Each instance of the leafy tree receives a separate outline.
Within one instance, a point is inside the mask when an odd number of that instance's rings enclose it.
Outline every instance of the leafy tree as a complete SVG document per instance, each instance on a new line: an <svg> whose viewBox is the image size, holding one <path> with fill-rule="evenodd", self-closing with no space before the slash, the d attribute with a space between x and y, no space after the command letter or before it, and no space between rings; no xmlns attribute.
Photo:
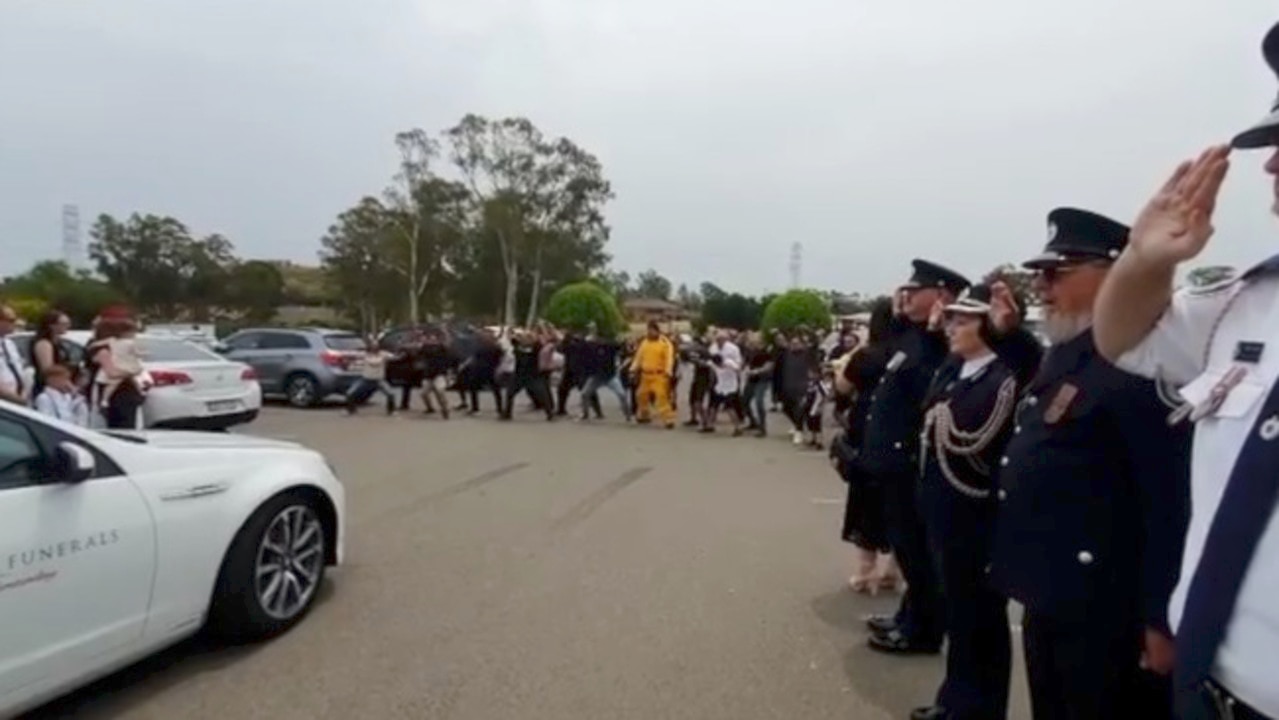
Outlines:
<svg viewBox="0 0 1279 720"><path fill-rule="evenodd" d="M81 327L87 326L103 307L124 301L122 295L104 282L93 277L86 271L72 272L63 261L45 261L36 264L24 274L5 279L0 291L4 297L11 298L25 297L42 300L49 307L55 308L67 314L74 324Z"/></svg>
<svg viewBox="0 0 1279 720"><path fill-rule="evenodd" d="M321 263L333 286L337 296L343 299L345 307L363 330L374 330L394 315L395 306L405 307L395 299L404 297L397 289L397 275L387 267L383 257L388 232L385 221L385 207L376 198L365 197L358 204L342 213L321 240Z"/></svg>
<svg viewBox="0 0 1279 720"><path fill-rule="evenodd" d="M580 261L587 271L602 268L608 257L602 252L609 233L601 208L613 196L597 159L565 138L550 141L526 118L509 118L493 121L471 113L445 133L451 158L470 194L472 211L496 245L503 281L502 315L504 323L513 324L517 315L521 284L530 287L527 322L536 317L548 254L569 255L570 248L583 256ZM549 254L549 245L563 245Z"/></svg>
<svg viewBox="0 0 1279 720"><path fill-rule="evenodd" d="M1007 262L992 270L983 277L981 283L990 284L997 281L1005 282L1013 293L1015 298L1025 306L1025 302L1032 302L1036 295L1033 289L1034 272Z"/></svg>
<svg viewBox="0 0 1279 720"><path fill-rule="evenodd" d="M253 260L236 264L228 273L228 286L225 293L230 307L240 312L247 321L254 324L265 324L274 318L279 307L284 304L285 284L283 274L277 265L266 261Z"/></svg>
<svg viewBox="0 0 1279 720"><path fill-rule="evenodd" d="M614 297L606 290L591 282L585 281L564 286L551 295L546 308L546 319L559 327L581 331L586 329L589 324L594 323L599 333L607 337L614 337L626 328L626 323Z"/></svg>
<svg viewBox="0 0 1279 720"><path fill-rule="evenodd" d="M699 293L688 288L686 284L681 284L676 291L676 301L679 305L687 310L694 311L700 310L702 305L702 299Z"/></svg>
<svg viewBox="0 0 1279 720"><path fill-rule="evenodd" d="M174 218L151 215L142 216L135 213L122 223L106 213L100 216L90 230L91 240L88 251L100 274L143 312L153 312L166 316L172 315L178 306L186 283L184 268L190 260L189 253L192 240L187 227Z"/></svg>
<svg viewBox="0 0 1279 720"><path fill-rule="evenodd" d="M48 302L41 298L35 297L11 297L5 301L21 319L30 324L36 323L51 307Z"/></svg>
<svg viewBox="0 0 1279 720"><path fill-rule="evenodd" d="M636 295L643 298L668 300L672 294L672 282L653 269L649 269L639 274L636 280Z"/></svg>
<svg viewBox="0 0 1279 720"><path fill-rule="evenodd" d="M593 280L598 285L602 287L616 298L623 299L630 297L633 293L631 275L625 271L613 270L605 270L597 275Z"/></svg>
<svg viewBox="0 0 1279 720"><path fill-rule="evenodd" d="M705 282L702 287L703 301L700 318L703 325L744 330L755 329L759 327L763 312L763 307L758 300L738 293L727 293L715 286Z"/></svg>
<svg viewBox="0 0 1279 720"><path fill-rule="evenodd" d="M831 316L828 304L821 294L811 290L796 289L785 292L771 300L764 311L762 319L762 329L769 331L776 329L787 331L801 326L812 329L829 330L831 326Z"/></svg>

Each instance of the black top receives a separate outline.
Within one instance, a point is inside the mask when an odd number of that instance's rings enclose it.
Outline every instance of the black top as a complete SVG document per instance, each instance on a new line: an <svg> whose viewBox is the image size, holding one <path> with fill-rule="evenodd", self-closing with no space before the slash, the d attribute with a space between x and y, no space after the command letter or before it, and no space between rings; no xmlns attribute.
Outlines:
<svg viewBox="0 0 1279 720"><path fill-rule="evenodd" d="M582 338L574 336L567 336L559 343L559 350L564 357L563 374L571 378L584 378L590 376L590 368L593 362L592 353L593 348L587 341Z"/></svg>
<svg viewBox="0 0 1279 720"><path fill-rule="evenodd" d="M530 343L515 343L513 347L515 362L515 374L520 377L529 378L539 374L538 358L542 345L539 341Z"/></svg>
<svg viewBox="0 0 1279 720"><path fill-rule="evenodd" d="M808 386L811 371L818 366L816 350L810 347L797 350L789 350L782 355L781 363L782 369L781 386L788 395L796 395L804 393Z"/></svg>
<svg viewBox="0 0 1279 720"><path fill-rule="evenodd" d="M503 352L500 346L492 342L484 342L477 347L473 360L473 368L478 372L493 373L500 364L502 358Z"/></svg>
<svg viewBox="0 0 1279 720"><path fill-rule="evenodd" d="M606 380L616 376L618 371L618 358L623 349L621 344L614 341L598 339L586 341L585 363L585 377L595 377Z"/></svg>
<svg viewBox="0 0 1279 720"><path fill-rule="evenodd" d="M902 316L893 319L889 338L885 343L886 366L878 385L871 394L865 420L861 457L864 468L875 475L914 475L917 471L917 450L923 419L925 397L934 375L948 355L947 342L941 333L928 331L924 326L913 323Z"/></svg>
<svg viewBox="0 0 1279 720"><path fill-rule="evenodd" d="M999 514L992 557L991 581L1003 592L1035 612L1058 618L1093 621L1098 618L1166 629L1166 605L1178 578L1181 553L1189 515L1189 469L1190 425L1168 426L1169 408L1161 401L1152 382L1121 372L1097 353L1090 331L1080 337L1051 349L1015 411L1014 434L1000 462ZM996 350L1006 357L1005 346Z"/></svg>
<svg viewBox="0 0 1279 720"><path fill-rule="evenodd" d="M878 384L885 370L885 365L888 359L882 346L873 345L865 348L852 357L844 367L843 376L854 388L852 406L848 414L847 431L849 440L855 447L860 446L865 423L865 418L869 410L873 390Z"/></svg>
<svg viewBox="0 0 1279 720"><path fill-rule="evenodd" d="M423 370L426 377L433 378L446 374L458 364L457 358L446 345L429 343L422 346L420 354L423 364Z"/></svg>
<svg viewBox="0 0 1279 720"><path fill-rule="evenodd" d="M31 398L38 396L45 386L44 379L36 355L36 347L42 340L50 343L52 347L52 360L55 365L68 365L69 357L64 343L56 339L50 338L34 338L28 349L28 361L30 366L35 371Z"/></svg>

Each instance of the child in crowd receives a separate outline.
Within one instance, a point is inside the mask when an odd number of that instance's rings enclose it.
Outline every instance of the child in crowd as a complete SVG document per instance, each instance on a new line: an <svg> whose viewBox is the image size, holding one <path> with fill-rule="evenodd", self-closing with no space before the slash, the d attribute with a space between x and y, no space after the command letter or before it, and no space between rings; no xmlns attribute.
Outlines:
<svg viewBox="0 0 1279 720"><path fill-rule="evenodd" d="M37 411L48 416L83 427L87 427L89 419L88 405L84 397L75 387L73 371L65 365L54 365L46 370L44 390L35 398L34 404Z"/></svg>
<svg viewBox="0 0 1279 720"><path fill-rule="evenodd" d="M833 388L833 369L829 363L811 367L809 374L809 381L803 403L804 444L813 449L823 449L823 415Z"/></svg>

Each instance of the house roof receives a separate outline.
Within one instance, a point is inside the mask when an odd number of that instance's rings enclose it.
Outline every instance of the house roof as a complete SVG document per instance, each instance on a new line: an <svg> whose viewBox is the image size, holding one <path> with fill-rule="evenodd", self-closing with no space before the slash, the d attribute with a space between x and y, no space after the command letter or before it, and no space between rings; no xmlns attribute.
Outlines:
<svg viewBox="0 0 1279 720"><path fill-rule="evenodd" d="M658 298L631 298L623 301L623 307L628 310L661 311L665 311L674 312L683 311L682 307L675 303Z"/></svg>

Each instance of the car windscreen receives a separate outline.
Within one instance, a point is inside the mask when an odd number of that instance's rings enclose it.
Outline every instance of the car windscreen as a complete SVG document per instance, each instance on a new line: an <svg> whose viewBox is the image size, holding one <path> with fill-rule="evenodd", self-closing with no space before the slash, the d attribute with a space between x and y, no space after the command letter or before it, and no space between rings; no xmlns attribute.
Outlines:
<svg viewBox="0 0 1279 720"><path fill-rule="evenodd" d="M330 334L324 336L325 345L330 349L340 351L363 351L365 348L365 342L360 336L352 334Z"/></svg>
<svg viewBox="0 0 1279 720"><path fill-rule="evenodd" d="M186 341L175 339L151 338L138 338L137 345L142 352L144 362L175 362L198 361L221 360L221 357Z"/></svg>

